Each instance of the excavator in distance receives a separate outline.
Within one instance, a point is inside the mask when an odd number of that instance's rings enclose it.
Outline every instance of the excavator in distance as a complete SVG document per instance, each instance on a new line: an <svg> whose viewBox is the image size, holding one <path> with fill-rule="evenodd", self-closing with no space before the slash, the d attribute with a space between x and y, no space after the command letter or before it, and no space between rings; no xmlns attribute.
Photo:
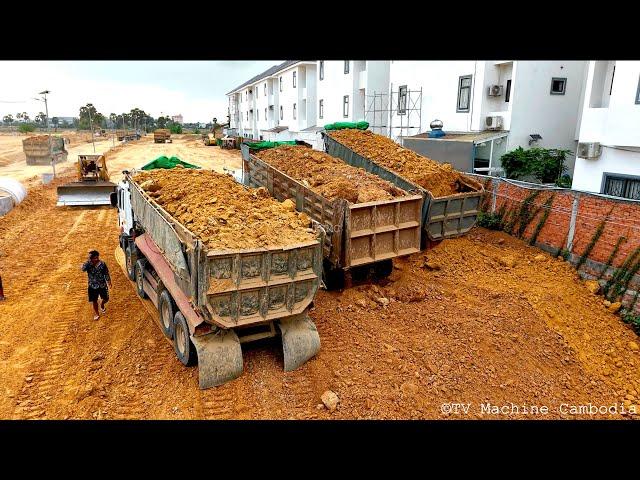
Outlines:
<svg viewBox="0 0 640 480"><path fill-rule="evenodd" d="M57 188L57 206L83 206L110 205L110 194L116 190L116 184L109 181L110 177L107 169L105 156L101 154L93 155L78 155L77 168L77 181L72 182L62 185Z"/></svg>

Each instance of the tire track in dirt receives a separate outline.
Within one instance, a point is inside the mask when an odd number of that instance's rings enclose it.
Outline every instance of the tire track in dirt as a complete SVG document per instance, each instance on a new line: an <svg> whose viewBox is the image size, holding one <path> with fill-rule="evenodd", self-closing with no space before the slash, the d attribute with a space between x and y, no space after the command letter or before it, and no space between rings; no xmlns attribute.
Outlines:
<svg viewBox="0 0 640 480"><path fill-rule="evenodd" d="M200 391L200 405L204 419L209 420L227 420L236 418L235 406L238 400L237 396L236 381L219 386Z"/></svg>

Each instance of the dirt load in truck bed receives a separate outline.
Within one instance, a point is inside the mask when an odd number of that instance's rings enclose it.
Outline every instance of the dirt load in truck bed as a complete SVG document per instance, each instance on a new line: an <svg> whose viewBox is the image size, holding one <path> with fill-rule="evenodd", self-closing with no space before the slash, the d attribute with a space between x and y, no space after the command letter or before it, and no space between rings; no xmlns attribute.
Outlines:
<svg viewBox="0 0 640 480"><path fill-rule="evenodd" d="M314 240L315 235L310 227L310 220L305 214L296 212L294 203L288 200L281 203L271 197L265 188L248 189L235 182L231 176L206 170L186 169L179 166L174 169L159 169L137 173L134 179L155 201L190 231L201 239L210 250L227 250L266 247L281 247Z"/></svg>
<svg viewBox="0 0 640 480"><path fill-rule="evenodd" d="M461 183L463 177L461 173L453 169L450 164L442 164L414 152L401 146L389 138L372 132L352 129L345 129L331 132L330 136L343 145L360 155L392 171L410 181L430 191L433 196L437 198L467 191ZM473 180L465 177L465 182L475 184Z"/></svg>
<svg viewBox="0 0 640 480"><path fill-rule="evenodd" d="M353 203L363 203L382 200L389 200L395 197L407 196L407 192L373 174L368 173L364 169L353 167L336 158L325 153L302 146L281 146L259 152L256 156L287 175L301 182L320 195L330 200L341 198Z"/></svg>

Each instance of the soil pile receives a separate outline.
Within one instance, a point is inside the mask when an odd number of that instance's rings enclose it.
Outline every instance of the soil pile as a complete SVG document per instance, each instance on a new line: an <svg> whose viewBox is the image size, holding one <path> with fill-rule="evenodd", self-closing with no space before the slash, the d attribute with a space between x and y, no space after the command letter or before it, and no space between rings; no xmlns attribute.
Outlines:
<svg viewBox="0 0 640 480"><path fill-rule="evenodd" d="M256 156L287 175L301 182L315 192L330 200L337 198L344 199L351 203L362 203L389 199L408 195L405 191L399 188L375 175L371 174L360 168L353 167L336 158L324 153L302 146L281 146L259 152Z"/></svg>
<svg viewBox="0 0 640 480"><path fill-rule="evenodd" d="M479 188L475 181L464 176L449 164L442 164L414 152L401 146L389 138L372 132L353 129L345 129L332 132L331 137L360 155L394 172L408 180L430 191L435 198L472 190L465 183Z"/></svg>
<svg viewBox="0 0 640 480"><path fill-rule="evenodd" d="M296 212L294 202L288 201L281 203L270 197L266 189L247 189L235 182L231 176L205 170L186 169L178 167L168 170L160 169L137 173L135 179L146 192L160 205L183 225L200 238L209 249L220 250L265 247L280 247L314 240L315 236L310 226L310 220L305 214Z"/></svg>

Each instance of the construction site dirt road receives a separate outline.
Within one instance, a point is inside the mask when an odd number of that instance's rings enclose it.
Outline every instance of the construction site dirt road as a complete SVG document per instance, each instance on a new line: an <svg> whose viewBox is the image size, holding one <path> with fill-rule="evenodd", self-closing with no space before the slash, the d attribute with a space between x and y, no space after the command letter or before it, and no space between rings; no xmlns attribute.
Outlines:
<svg viewBox="0 0 640 480"><path fill-rule="evenodd" d="M322 344L319 354L294 372L283 372L281 350L274 341L243 346L245 374L230 383L207 390L199 390L197 368L184 368L154 322L152 309L146 309L113 256L117 247L116 210L106 207L83 209L55 206L56 186L69 180L67 176L45 186L33 184L26 200L0 220L0 267L7 299L0 306L0 419L271 419L610 418L633 418L627 412L640 402L640 355L637 336L588 291L569 265L504 234L476 228L464 238L445 240L433 249L394 262L396 268L388 279L335 292L319 291L310 315L317 326ZM140 165L164 153L210 167L228 162L240 166L240 152L202 146L187 139L173 144L132 143L117 150L110 159L110 172ZM110 268L114 286L105 316L94 322L86 294L86 276L79 268L90 249L97 249ZM340 398L337 409L331 413L321 405L320 396L330 389ZM452 403L469 404L468 413L455 412Z"/></svg>

